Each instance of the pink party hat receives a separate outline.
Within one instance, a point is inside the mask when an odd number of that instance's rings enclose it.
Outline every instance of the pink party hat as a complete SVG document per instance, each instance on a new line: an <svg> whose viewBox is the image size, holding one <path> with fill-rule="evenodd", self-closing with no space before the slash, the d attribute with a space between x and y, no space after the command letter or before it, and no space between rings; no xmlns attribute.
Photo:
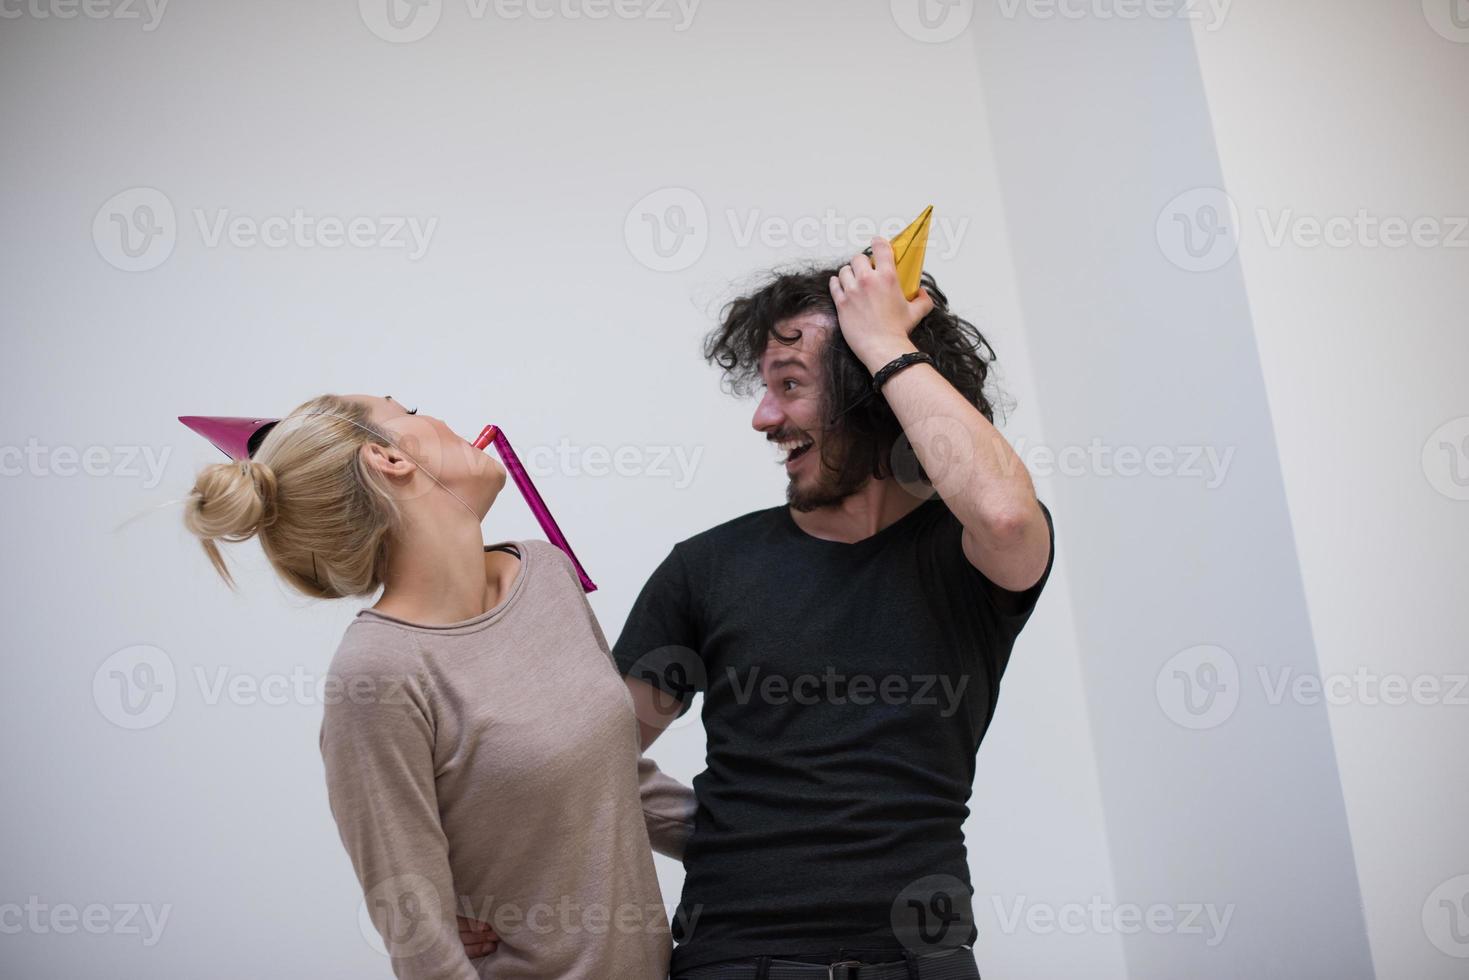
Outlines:
<svg viewBox="0 0 1469 980"><path fill-rule="evenodd" d="M236 460L248 459L256 451L270 429L280 420L272 418L181 416L178 420L208 440L230 458Z"/></svg>

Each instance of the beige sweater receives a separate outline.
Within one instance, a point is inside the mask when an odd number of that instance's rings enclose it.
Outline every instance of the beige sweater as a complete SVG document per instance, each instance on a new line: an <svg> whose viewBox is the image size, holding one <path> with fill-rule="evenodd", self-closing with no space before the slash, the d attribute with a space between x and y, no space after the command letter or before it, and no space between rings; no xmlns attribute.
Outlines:
<svg viewBox="0 0 1469 980"><path fill-rule="evenodd" d="M650 833L660 852L679 857L692 825L693 794L641 758L633 705L568 558L546 541L516 542L523 565L502 604L476 618L447 626L420 626L364 609L348 628L335 656L320 739L332 811L397 977L466 980L664 980L671 950L668 922L650 853ZM471 961L457 938L456 913L490 922L502 937L495 953Z"/></svg>

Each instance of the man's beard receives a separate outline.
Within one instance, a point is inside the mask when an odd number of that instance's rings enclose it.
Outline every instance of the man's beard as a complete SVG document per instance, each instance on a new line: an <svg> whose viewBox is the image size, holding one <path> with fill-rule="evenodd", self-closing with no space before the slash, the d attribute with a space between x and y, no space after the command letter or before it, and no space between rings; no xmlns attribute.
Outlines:
<svg viewBox="0 0 1469 980"><path fill-rule="evenodd" d="M816 461L817 473L813 485L802 487L798 486L797 478L793 476L788 483L786 496L788 505L797 512L808 512L818 509L839 504L862 488L867 482L866 475L856 478L849 475L844 480L841 474L832 472L826 465L825 451L827 447L824 442L810 450L817 455Z"/></svg>

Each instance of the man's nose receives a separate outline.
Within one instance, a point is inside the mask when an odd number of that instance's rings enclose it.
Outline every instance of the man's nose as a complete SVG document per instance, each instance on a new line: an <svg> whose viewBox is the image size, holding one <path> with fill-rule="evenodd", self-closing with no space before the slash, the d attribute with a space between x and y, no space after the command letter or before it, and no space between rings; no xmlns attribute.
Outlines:
<svg viewBox="0 0 1469 980"><path fill-rule="evenodd" d="M752 419L752 426L756 431L766 432L774 430L782 424L784 417L773 395L768 390L760 400Z"/></svg>

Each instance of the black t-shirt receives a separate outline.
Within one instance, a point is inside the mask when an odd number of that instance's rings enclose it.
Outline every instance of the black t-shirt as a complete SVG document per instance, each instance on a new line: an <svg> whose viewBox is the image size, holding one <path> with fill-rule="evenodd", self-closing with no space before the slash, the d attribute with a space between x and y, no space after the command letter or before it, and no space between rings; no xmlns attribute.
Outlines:
<svg viewBox="0 0 1469 980"><path fill-rule="evenodd" d="M707 735L706 769L692 782L698 801L695 830L685 852L685 888L673 925L676 940L673 973L724 960L766 955L834 960L842 950L889 950L970 943L974 938L967 859L962 832L975 771L975 754L992 716L1000 682L1014 642L1050 575L1054 546L1042 578L1026 592L1010 592L990 582L963 556L960 523L936 496L872 537L850 544L820 540L801 530L784 506L748 514L679 543L646 583L613 650L620 670L669 692L687 707L694 690L705 692L702 716Z"/></svg>

